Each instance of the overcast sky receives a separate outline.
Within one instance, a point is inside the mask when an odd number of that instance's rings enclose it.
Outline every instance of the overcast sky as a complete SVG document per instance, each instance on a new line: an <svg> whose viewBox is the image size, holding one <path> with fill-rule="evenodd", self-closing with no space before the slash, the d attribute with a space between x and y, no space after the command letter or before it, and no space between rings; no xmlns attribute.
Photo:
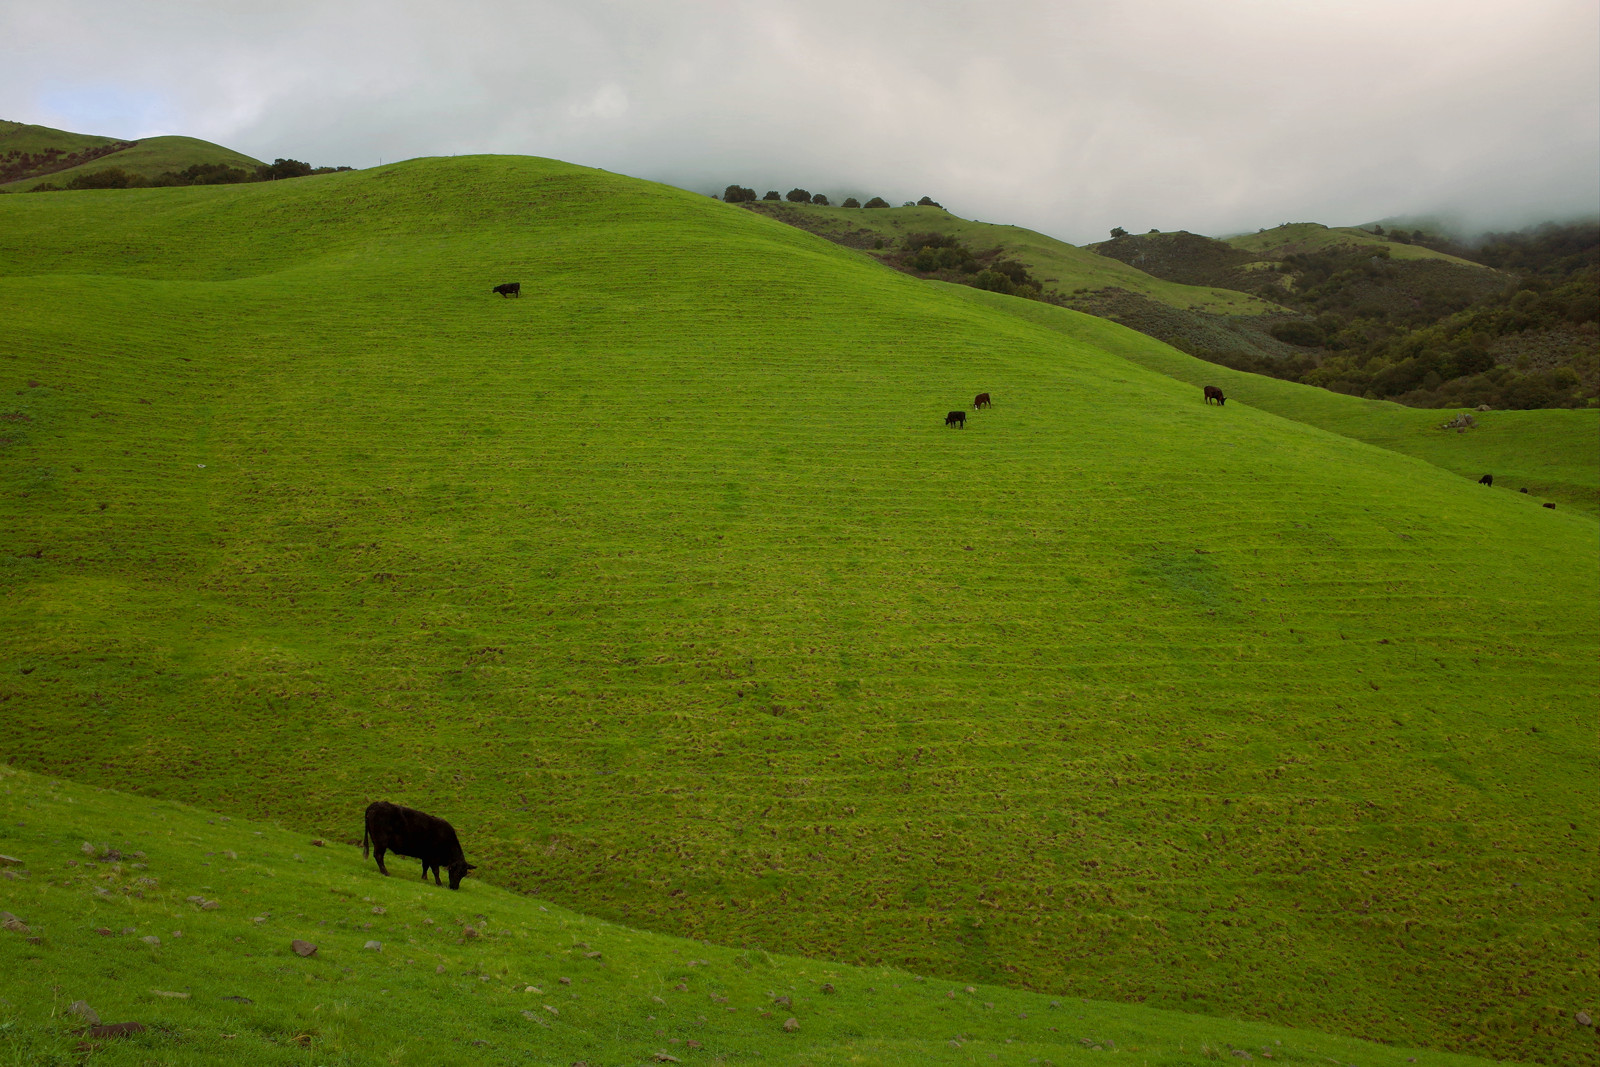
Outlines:
<svg viewBox="0 0 1600 1067"><path fill-rule="evenodd" d="M186 133L257 156L361 167L423 155L493 152L549 156L711 193L729 184L908 200L928 195L964 217L1025 225L1079 243L1103 238L1111 226L1220 234L1309 220L1348 225L1394 215L1458 213L1471 223L1500 226L1600 212L1600 6L1593 0L767 0L449 0L6 0L0 7L0 118L122 138Z"/></svg>

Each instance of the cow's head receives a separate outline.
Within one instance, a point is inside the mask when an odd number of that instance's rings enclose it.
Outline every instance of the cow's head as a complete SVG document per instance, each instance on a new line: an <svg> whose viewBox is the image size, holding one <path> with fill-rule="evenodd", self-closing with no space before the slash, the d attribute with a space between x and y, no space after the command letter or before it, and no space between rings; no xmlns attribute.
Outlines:
<svg viewBox="0 0 1600 1067"><path fill-rule="evenodd" d="M475 865L467 863L463 860L458 860L447 867L449 878L449 888L453 890L459 889L460 882L466 876L469 871L476 869Z"/></svg>

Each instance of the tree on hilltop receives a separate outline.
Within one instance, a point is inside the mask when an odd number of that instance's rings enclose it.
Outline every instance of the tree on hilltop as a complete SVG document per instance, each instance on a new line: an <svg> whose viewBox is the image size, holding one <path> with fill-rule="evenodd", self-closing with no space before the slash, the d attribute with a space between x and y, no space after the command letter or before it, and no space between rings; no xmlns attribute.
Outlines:
<svg viewBox="0 0 1600 1067"><path fill-rule="evenodd" d="M728 186L723 195L723 201L730 203L737 203L754 201L756 197L754 190L733 184Z"/></svg>
<svg viewBox="0 0 1600 1067"><path fill-rule="evenodd" d="M822 206L828 206L830 202L827 196L820 193L811 196L811 203Z"/></svg>
<svg viewBox="0 0 1600 1067"><path fill-rule="evenodd" d="M865 208L886 208L890 207L889 203L882 198L875 196L865 203Z"/></svg>
<svg viewBox="0 0 1600 1067"><path fill-rule="evenodd" d="M794 203L809 203L811 199L811 195L808 191L798 188L793 188L786 195L787 200Z"/></svg>
<svg viewBox="0 0 1600 1067"><path fill-rule="evenodd" d="M930 206L942 209L942 205L927 196L923 196L917 201L915 206Z"/></svg>
<svg viewBox="0 0 1600 1067"><path fill-rule="evenodd" d="M1126 236L1128 235L1128 231L1119 226L1110 230L1110 236L1114 239Z"/></svg>
<svg viewBox="0 0 1600 1067"><path fill-rule="evenodd" d="M841 206L845 208L860 208L862 205L855 197L847 197L843 202Z"/></svg>
<svg viewBox="0 0 1600 1067"><path fill-rule="evenodd" d="M782 197L776 190L768 190L762 198L763 201L772 201L774 202L781 201Z"/></svg>

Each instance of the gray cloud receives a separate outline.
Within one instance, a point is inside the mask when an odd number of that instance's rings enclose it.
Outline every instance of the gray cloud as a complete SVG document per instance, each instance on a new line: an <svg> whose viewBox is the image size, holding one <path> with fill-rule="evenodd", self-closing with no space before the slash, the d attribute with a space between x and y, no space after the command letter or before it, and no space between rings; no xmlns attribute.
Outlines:
<svg viewBox="0 0 1600 1067"><path fill-rule="evenodd" d="M1111 225L1221 233L1308 219L1347 224L1397 214L1451 213L1484 226L1600 212L1600 16L1591 0L1260 0L976 3L959 0L698 2L458 0L447 5L408 0L235 2L55 0L0 9L0 118L122 136L188 133L256 155L362 166L420 155L495 152L540 154L711 192L729 184L911 199L927 193L962 215L1029 226L1076 241L1099 239Z"/></svg>

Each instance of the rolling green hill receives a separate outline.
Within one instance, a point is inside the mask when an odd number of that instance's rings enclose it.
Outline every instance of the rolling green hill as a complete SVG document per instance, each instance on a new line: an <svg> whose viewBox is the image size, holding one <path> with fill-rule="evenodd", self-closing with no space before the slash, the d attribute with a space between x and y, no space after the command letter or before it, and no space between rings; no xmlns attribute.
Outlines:
<svg viewBox="0 0 1600 1067"><path fill-rule="evenodd" d="M0 930L0 995L6 1006L0 1056L32 1065L81 1063L80 1040L96 1044L95 1063L630 1063L671 1062L860 1063L1092 1063L1117 1052L1159 1065L1204 1064L1228 1055L1304 1064L1474 1066L1489 1061L1263 1025L938 980L887 968L856 968L649 934L586 917L468 880L457 894L411 879L411 861L394 859L388 880L353 847L316 845L305 835L116 792L53 782L0 766L0 850L12 860L4 903L23 928ZM95 1038L77 1033L89 1024L69 1008L84 1001L103 1024L138 1021L146 1030L132 1037ZM296 938L318 947L306 958L292 952Z"/></svg>
<svg viewBox="0 0 1600 1067"><path fill-rule="evenodd" d="M0 192L26 192L45 182L64 187L76 176L115 167L132 174L151 179L198 164L217 164L251 170L261 165L260 161L225 147L192 137L164 136L145 138L135 142L118 142L111 138L84 135L12 122L0 122L0 161L10 152L34 155L56 148L66 153L128 145L72 167L9 181L0 181Z"/></svg>
<svg viewBox="0 0 1600 1067"><path fill-rule="evenodd" d="M1094 320L1040 322L897 273L845 248L706 197L549 161L475 156L256 185L0 198L3 529L0 700L13 764L351 840L371 798L450 812L487 880L616 922L733 945L1489 1055L1576 1064L1593 1048L1570 1014L1592 1004L1596 522L1242 402L1202 406L1191 385L1114 353ZM940 423L981 389L996 399L959 431ZM500 281L521 281L521 300L490 295Z"/></svg>
<svg viewBox="0 0 1600 1067"><path fill-rule="evenodd" d="M1273 229L1224 238L1225 243L1237 249L1255 254L1265 259L1279 259L1289 254L1348 248L1383 248L1393 260L1433 260L1452 263L1482 271L1488 269L1480 264L1420 245L1383 239L1365 230L1349 227L1330 227L1317 223L1287 223Z"/></svg>

